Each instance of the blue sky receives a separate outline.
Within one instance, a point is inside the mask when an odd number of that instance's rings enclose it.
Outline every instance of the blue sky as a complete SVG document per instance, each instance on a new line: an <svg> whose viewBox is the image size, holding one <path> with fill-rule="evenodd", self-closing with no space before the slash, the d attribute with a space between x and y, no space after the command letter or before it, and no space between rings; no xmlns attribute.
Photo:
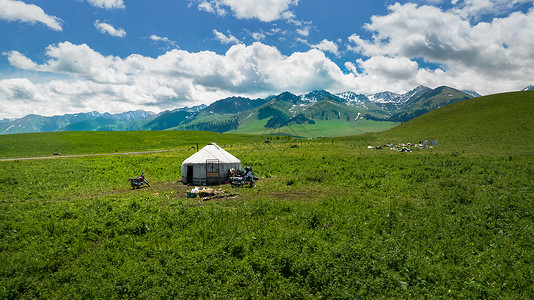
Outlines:
<svg viewBox="0 0 534 300"><path fill-rule="evenodd" d="M534 0L414 0L410 1L338 0L73 0L54 1L34 0L0 0L0 118L16 118L32 113L46 115L93 111L113 113L141 109L155 111L209 103L228 96L262 97L287 91L299 94L316 89L324 89L334 92L352 91L365 94L387 91L403 93L419 85L434 87L446 85L460 89L469 89L484 94L518 90L534 83Z"/></svg>

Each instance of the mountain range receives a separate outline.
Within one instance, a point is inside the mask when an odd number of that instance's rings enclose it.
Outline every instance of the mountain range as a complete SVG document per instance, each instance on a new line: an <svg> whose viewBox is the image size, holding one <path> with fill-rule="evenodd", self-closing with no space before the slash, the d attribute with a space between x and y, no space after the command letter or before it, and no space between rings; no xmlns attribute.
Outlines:
<svg viewBox="0 0 534 300"><path fill-rule="evenodd" d="M239 133L289 135L306 137L321 136L332 136L356 134L363 132L384 130L410 120L427 112L452 103L480 96L477 92L469 91L461 91L447 86L443 86L433 89L424 86L420 86L404 94L385 92L369 95L346 92L334 94L324 90L318 90L299 95L286 92L264 98L253 99L241 97L230 97L216 101L208 106L204 105L174 109L157 114L141 110L116 114L93 112L46 117L32 114L19 119L11 120L6 119L0 120L0 134L61 131L124 131L147 130L196 130Z"/></svg>

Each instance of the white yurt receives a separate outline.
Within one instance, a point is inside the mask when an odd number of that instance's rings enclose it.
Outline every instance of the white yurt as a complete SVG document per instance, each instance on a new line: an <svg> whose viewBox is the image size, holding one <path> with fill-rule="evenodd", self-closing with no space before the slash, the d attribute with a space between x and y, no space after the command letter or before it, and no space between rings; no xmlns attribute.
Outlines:
<svg viewBox="0 0 534 300"><path fill-rule="evenodd" d="M185 160L183 161L181 169L182 175L182 180L184 184L193 185L214 185L224 183L228 178L229 170L233 168L240 171L241 165L240 160L214 143L211 143L206 146Z"/></svg>

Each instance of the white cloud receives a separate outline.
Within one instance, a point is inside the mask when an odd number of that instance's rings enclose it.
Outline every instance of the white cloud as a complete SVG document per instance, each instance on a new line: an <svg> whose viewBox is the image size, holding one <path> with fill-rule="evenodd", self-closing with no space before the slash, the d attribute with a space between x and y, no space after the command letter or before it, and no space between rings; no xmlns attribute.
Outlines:
<svg viewBox="0 0 534 300"><path fill-rule="evenodd" d="M116 112L133 109L143 109L160 110L211 102L228 96L239 95L251 97L262 97L287 90L297 93L318 89L327 89L333 91L343 91L359 87L353 74L344 74L335 63L328 59L321 51L314 49L304 52L298 52L288 56L281 54L277 48L257 42L248 46L242 44L234 45L223 55L208 51L192 53L183 50L175 49L155 58L134 54L124 58L102 55L84 44L80 45L65 42L47 47L46 54L50 59L42 64L38 64L16 51L7 52L8 59L14 66L32 71L41 71L53 74L67 74L71 79L34 83L27 80L16 83L1 81L0 103L9 103L15 107L11 112L18 111L17 116L35 112L35 106L28 106L26 101L39 101L39 107L48 107L38 113L44 114L65 113L66 108L70 112L94 110ZM11 117L6 111L0 117Z"/></svg>
<svg viewBox="0 0 534 300"><path fill-rule="evenodd" d="M21 117L31 112L35 113L36 102L39 102L36 98L39 94L38 90L32 82L26 78L12 78L8 79L0 80L0 85L1 105L0 118L9 117Z"/></svg>
<svg viewBox="0 0 534 300"><path fill-rule="evenodd" d="M92 49L85 44L79 45L75 45L69 42L65 42L57 45L52 45L47 47L46 52L47 56L51 58L49 61L41 65L37 64L17 51L11 51L7 53L9 62L15 67L22 69L36 71L74 75L94 82L115 84L128 82L128 77L120 70L121 62L120 58L111 56L105 57Z"/></svg>
<svg viewBox="0 0 534 300"><path fill-rule="evenodd" d="M324 39L324 40L319 43L320 44L312 45L311 47L325 52L329 52L337 56L339 56L339 50L338 46L335 42Z"/></svg>
<svg viewBox="0 0 534 300"><path fill-rule="evenodd" d="M125 8L125 4L124 6L123 0L87 0L89 4L93 5L93 6L101 8L108 9Z"/></svg>
<svg viewBox="0 0 534 300"><path fill-rule="evenodd" d="M409 80L413 78L417 73L419 68L418 63L410 60L406 58L400 57L393 58L381 56L375 56L366 60L358 59L357 62L360 68L364 70L365 74L379 77L383 77L395 80Z"/></svg>
<svg viewBox="0 0 534 300"><path fill-rule="evenodd" d="M345 69L354 74L358 74L359 73L357 68L355 64L351 62L345 62L344 65Z"/></svg>
<svg viewBox="0 0 534 300"><path fill-rule="evenodd" d="M284 18L287 18L294 15L289 11L289 7L298 5L298 0L193 0L198 3L198 9L219 15L226 15L226 9L231 10L238 19L258 19L264 22L269 22Z"/></svg>
<svg viewBox="0 0 534 300"><path fill-rule="evenodd" d="M166 37L161 37L153 34L149 37L152 41L159 42L164 42L168 43L171 41Z"/></svg>
<svg viewBox="0 0 534 300"><path fill-rule="evenodd" d="M38 22L43 24L56 31L62 31L62 20L54 16L47 15L40 7L32 4L27 4L21 1L9 0L0 0L0 18L9 21L18 21L30 23L34 24Z"/></svg>
<svg viewBox="0 0 534 300"><path fill-rule="evenodd" d="M369 58L358 61L358 65L368 70L368 74L380 75L380 81L385 83L393 82L397 84L398 76L388 76L388 71L383 63L385 58L408 61L419 60L441 66L434 70L420 69L415 76L405 80L413 85L429 83L444 84L463 89L473 89L485 94L507 90L516 90L529 84L534 75L534 39L529 38L534 30L534 9L526 13L514 12L503 18L495 18L489 22L474 23L458 14L456 10L444 11L436 7L411 4L402 5L398 3L389 7L390 13L384 16L373 16L370 23L364 27L372 33L373 39L366 40L355 34L350 37L348 49Z"/></svg>
<svg viewBox="0 0 534 300"><path fill-rule="evenodd" d="M309 36L310 30L310 29L307 25L306 27L300 28L295 31L300 35L305 37Z"/></svg>
<svg viewBox="0 0 534 300"><path fill-rule="evenodd" d="M121 28L118 28L118 29L111 25L107 23L96 20L94 23L95 28L101 33L106 34L108 34L115 37L122 37L126 36L126 32Z"/></svg>
<svg viewBox="0 0 534 300"><path fill-rule="evenodd" d="M30 59L20 53L21 52L15 51L11 51L7 53L2 53L7 56L10 64L15 67L21 69L29 70L38 68L36 63L35 63Z"/></svg>
<svg viewBox="0 0 534 300"><path fill-rule="evenodd" d="M296 41L303 44L310 46L310 44L307 40L300 38L296 38L295 41Z"/></svg>
<svg viewBox="0 0 534 300"><path fill-rule="evenodd" d="M219 16L225 16L227 13L225 9L223 8L222 4L216 1L202 0L198 5L199 10L202 10L211 13L213 13Z"/></svg>
<svg viewBox="0 0 534 300"><path fill-rule="evenodd" d="M173 47L177 47L177 45L175 41L173 41L166 37L161 37L153 34L153 35L150 36L149 39L155 42L165 43L166 44Z"/></svg>
<svg viewBox="0 0 534 300"><path fill-rule="evenodd" d="M14 78L10 79L0 80L0 90L2 94L11 100L20 100L24 101L31 102L37 93L36 89L33 83L32 83L26 78Z"/></svg>
<svg viewBox="0 0 534 300"><path fill-rule="evenodd" d="M514 9L517 5L525 3L533 3L533 0L459 0L454 0L450 2L457 6L453 11L460 15L464 17L478 18L480 15L489 14L506 14Z"/></svg>
<svg viewBox="0 0 534 300"><path fill-rule="evenodd" d="M226 35L216 30L213 30L213 32L217 40L223 44L236 44L240 43L239 39L230 34Z"/></svg>
<svg viewBox="0 0 534 300"><path fill-rule="evenodd" d="M265 40L266 36L263 32L255 32L253 33L252 34L252 38L257 41Z"/></svg>

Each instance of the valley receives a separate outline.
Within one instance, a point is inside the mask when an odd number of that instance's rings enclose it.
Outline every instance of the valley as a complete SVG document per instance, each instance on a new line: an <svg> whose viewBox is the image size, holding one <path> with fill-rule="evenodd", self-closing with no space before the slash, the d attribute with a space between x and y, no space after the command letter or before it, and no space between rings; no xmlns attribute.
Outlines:
<svg viewBox="0 0 534 300"><path fill-rule="evenodd" d="M322 90L313 91L307 94L297 95L287 92L260 99L252 99L241 97L232 97L218 100L209 105L179 108L157 114L144 111L137 111L114 114L93 112L49 117L30 115L16 120L0 122L0 130L1 134L40 132L69 131L119 131L164 130L207 131L275 135L285 135L310 138L325 136L334 137L386 130L434 109L479 95L475 93L459 91L449 87L439 87L435 89L420 86L405 94L398 94L390 92L379 93L368 96L351 92L335 94Z"/></svg>
<svg viewBox="0 0 534 300"><path fill-rule="evenodd" d="M55 152L70 155L115 153L119 155L77 157L57 159L1 161L0 188L0 298L226 298L529 298L534 295L532 271L534 260L533 232L534 162L530 142L534 136L534 92L527 91L474 98L435 109L389 130L334 138L299 139L278 135L248 135L193 131L59 132L0 135L0 158L49 156ZM190 188L179 183L181 162L208 142L215 142L237 157L259 177L255 189L222 187L238 195L232 198L206 201L185 197ZM439 141L434 148L416 149L410 153L371 149L367 147L420 141L425 139ZM261 104L273 109L255 111L267 123L288 100ZM127 179L142 173L148 178L151 187L132 190ZM303 115L321 125L324 120L314 120L312 110ZM127 155L121 152L172 151ZM289 126L308 126L314 124L293 124Z"/></svg>

